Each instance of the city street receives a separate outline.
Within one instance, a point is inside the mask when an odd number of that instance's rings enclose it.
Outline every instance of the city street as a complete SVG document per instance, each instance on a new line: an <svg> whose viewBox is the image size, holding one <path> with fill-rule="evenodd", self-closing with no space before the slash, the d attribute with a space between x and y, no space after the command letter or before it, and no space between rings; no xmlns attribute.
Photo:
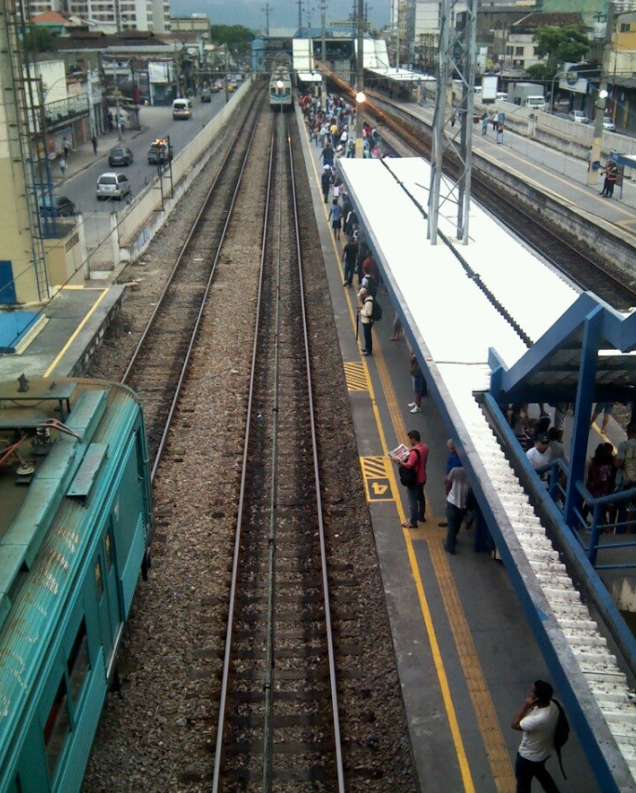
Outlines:
<svg viewBox="0 0 636 793"><path fill-rule="evenodd" d="M99 137L97 155L93 154L91 142L85 144L69 154L67 176L62 177L57 161L51 161L55 195L68 197L75 203L79 212L86 216L93 213L108 213L120 208L120 202L98 201L96 195L96 183L100 174L111 171L125 174L131 183L133 199L157 175L157 166L148 164L147 153L151 143L156 139L169 135L175 157L225 105L225 96L223 92L213 94L211 103L201 104L199 96L193 99L192 117L188 120L172 120L171 106L163 107L142 107L140 111L141 130L123 130L121 145L133 151L134 161L131 166L111 168L108 164L108 152L119 143L117 132Z"/></svg>

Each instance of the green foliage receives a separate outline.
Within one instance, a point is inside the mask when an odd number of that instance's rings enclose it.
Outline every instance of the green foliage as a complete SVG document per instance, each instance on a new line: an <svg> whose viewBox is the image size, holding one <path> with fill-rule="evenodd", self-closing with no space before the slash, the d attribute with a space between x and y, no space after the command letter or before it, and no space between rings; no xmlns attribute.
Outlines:
<svg viewBox="0 0 636 793"><path fill-rule="evenodd" d="M251 41L255 38L255 34L249 29L241 25L211 25L210 31L211 35L211 42L217 44L227 44L233 51L244 54L249 52Z"/></svg>
<svg viewBox="0 0 636 793"><path fill-rule="evenodd" d="M25 51L32 53L47 52L57 51L57 39L48 28L35 27L27 32L24 37L23 44Z"/></svg>
<svg viewBox="0 0 636 793"><path fill-rule="evenodd" d="M551 80L554 75L554 71L545 64L541 63L534 64L527 68L526 72L533 81L540 82L546 82Z"/></svg>
<svg viewBox="0 0 636 793"><path fill-rule="evenodd" d="M547 63L548 71L556 72L558 64L567 62L579 63L587 53L590 47L590 41L584 31L579 26L570 26L560 27L546 26L537 30L533 38L537 45L537 54L541 57L547 56Z"/></svg>

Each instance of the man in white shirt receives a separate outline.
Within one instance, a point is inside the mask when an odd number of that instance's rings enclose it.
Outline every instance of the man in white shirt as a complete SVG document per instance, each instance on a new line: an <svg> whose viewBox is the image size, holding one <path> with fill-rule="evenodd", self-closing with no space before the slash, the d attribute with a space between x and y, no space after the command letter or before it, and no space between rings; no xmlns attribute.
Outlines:
<svg viewBox="0 0 636 793"><path fill-rule="evenodd" d="M551 451L549 445L549 436L541 434L537 439L534 446L527 451L526 455L530 463L535 470L551 462Z"/></svg>
<svg viewBox="0 0 636 793"><path fill-rule="evenodd" d="M537 778L546 793L560 793L551 775L544 767L554 748L554 737L559 715L558 706L552 701L553 687L545 681L538 680L533 683L523 704L512 722L512 728L524 733L518 752L515 765L515 774L517 782L516 793L530 793L533 778Z"/></svg>
<svg viewBox="0 0 636 793"><path fill-rule="evenodd" d="M444 482L447 498L446 507L447 537L443 548L452 555L456 555L456 543L461 524L467 510L466 503L470 486L466 472L463 467L454 467L447 473Z"/></svg>

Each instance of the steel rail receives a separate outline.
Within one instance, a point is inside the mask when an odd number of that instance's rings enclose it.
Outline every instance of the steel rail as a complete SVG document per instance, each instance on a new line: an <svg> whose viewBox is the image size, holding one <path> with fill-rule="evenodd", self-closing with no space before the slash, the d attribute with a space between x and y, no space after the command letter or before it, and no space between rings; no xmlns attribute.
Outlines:
<svg viewBox="0 0 636 793"><path fill-rule="evenodd" d="M236 601L241 540L243 524L243 516L246 499L247 475L249 460L250 432L253 407L259 337L258 331L260 322L267 230L273 173L275 137L272 133L263 220L262 241L260 261L251 367L249 381L248 398L240 483L237 519L228 607L228 616L219 707L212 787L212 793L219 793L226 722L226 714Z"/></svg>
<svg viewBox="0 0 636 793"><path fill-rule="evenodd" d="M288 134L288 141L294 214L294 219L301 304L302 324L304 339L305 362L310 423L317 512L321 561L323 590L331 697L332 716L336 759L336 768L338 784L337 793L344 793L345 789L340 724L339 719L335 658L327 568L327 556L324 527L316 427L314 411L313 388L310 347L302 261L302 255L296 187L294 173L294 162L291 138Z"/></svg>
<svg viewBox="0 0 636 793"><path fill-rule="evenodd" d="M237 180L209 274L192 330L188 346L179 375L159 444L156 452L151 471L151 481L154 481L170 429L172 420L180 395L194 347L212 283L239 192L256 131L255 123L250 134L247 150ZM125 384L140 354L141 350L168 293L176 275L204 214L210 205L216 186L225 174L235 144L247 124L251 111L257 103L256 97L233 139L232 144L225 155L221 168L207 194L203 204L194 221L172 269L170 275L123 376L121 382Z"/></svg>

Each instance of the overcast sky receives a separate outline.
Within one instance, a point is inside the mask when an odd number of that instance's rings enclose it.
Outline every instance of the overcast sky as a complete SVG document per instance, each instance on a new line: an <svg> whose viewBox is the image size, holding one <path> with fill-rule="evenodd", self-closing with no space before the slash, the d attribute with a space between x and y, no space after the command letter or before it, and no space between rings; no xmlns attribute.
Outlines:
<svg viewBox="0 0 636 793"><path fill-rule="evenodd" d="M213 24L241 24L254 30L262 30L265 26L265 10L266 0L171 0L170 7L172 15L187 16L193 13L205 13ZM270 27L296 27L298 19L298 6L296 0L267 0L270 7ZM390 0L367 0L368 13L373 26L380 28L388 24L389 16ZM331 19L347 19L351 13L353 6L353 0L327 0L327 23ZM321 15L320 8L320 0L303 0L303 25L307 24L307 5L311 3L311 27L319 27Z"/></svg>

